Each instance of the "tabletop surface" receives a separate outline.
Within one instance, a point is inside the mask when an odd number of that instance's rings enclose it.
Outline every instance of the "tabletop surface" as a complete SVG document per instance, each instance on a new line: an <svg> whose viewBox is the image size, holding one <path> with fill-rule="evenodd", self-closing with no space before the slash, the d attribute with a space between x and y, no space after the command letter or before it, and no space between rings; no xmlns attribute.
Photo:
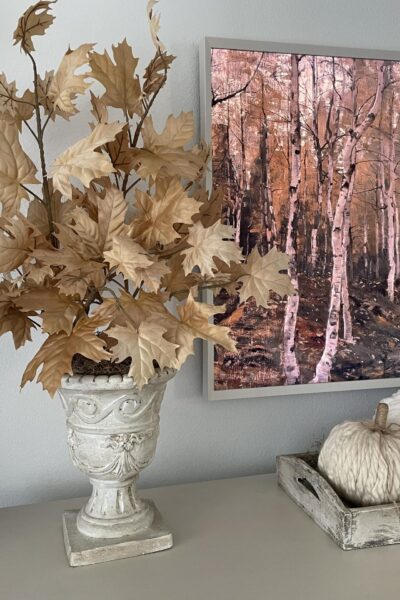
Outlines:
<svg viewBox="0 0 400 600"><path fill-rule="evenodd" d="M277 487L275 475L261 475L144 490L142 496L154 499L174 535L174 548L161 553L84 567L72 568L68 566L62 541L61 516L64 510L82 506L82 498L0 509L0 598L8 600L109 600L115 598L146 600L372 600L398 597L400 584L400 545L363 550L343 551L323 532Z"/></svg>

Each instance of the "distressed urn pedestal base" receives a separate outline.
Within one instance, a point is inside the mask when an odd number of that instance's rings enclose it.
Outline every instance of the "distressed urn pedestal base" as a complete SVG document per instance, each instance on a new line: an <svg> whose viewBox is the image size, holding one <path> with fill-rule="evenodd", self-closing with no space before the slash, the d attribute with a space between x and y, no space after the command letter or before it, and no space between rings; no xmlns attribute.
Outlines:
<svg viewBox="0 0 400 600"><path fill-rule="evenodd" d="M78 510L66 511L63 516L63 531L65 547L70 566L82 566L137 556L169 549L173 546L173 540L171 532L167 529L158 510L152 502L148 501L154 512L154 517L151 525L147 528L134 534L117 538L92 538L79 533L77 525Z"/></svg>
<svg viewBox="0 0 400 600"><path fill-rule="evenodd" d="M151 462L155 452L159 429L159 412L167 381L174 375L174 371L166 370L159 373L139 392L131 377L111 376L80 376L64 377L59 391L67 416L68 443L73 463L88 475L93 488L91 496L85 506L79 511L67 511L63 517L63 530L66 551L70 566L80 566L146 554L167 549L173 546L172 535L164 525L160 514L152 501L140 499L136 491L136 482L139 472Z"/></svg>

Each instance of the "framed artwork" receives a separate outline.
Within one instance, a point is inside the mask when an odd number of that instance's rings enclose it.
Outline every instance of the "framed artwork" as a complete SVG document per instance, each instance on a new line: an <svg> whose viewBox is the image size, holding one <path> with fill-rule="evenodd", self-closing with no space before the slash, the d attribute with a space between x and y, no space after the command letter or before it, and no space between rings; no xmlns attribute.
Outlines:
<svg viewBox="0 0 400 600"><path fill-rule="evenodd" d="M255 245L263 255L272 250L286 252L290 259L288 273L297 292L288 298L273 296L269 309L258 308L251 300L242 306L237 297L223 290L208 295L209 301L226 307L214 320L230 326L239 351L235 354L211 344L205 344L204 385L209 400L398 386L400 374L400 122L400 53L267 43L207 38L201 53L201 93L202 133L212 150L212 167L209 177L209 188L219 188L222 197L221 214L224 222L231 224L245 257Z"/></svg>

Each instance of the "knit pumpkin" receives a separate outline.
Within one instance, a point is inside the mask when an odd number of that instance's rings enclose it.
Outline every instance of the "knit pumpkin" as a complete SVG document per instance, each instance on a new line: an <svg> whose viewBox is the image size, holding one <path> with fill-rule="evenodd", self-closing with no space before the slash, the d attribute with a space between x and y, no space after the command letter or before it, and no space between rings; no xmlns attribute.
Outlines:
<svg viewBox="0 0 400 600"><path fill-rule="evenodd" d="M318 469L341 497L357 506L365 506L383 504L400 500L400 431L398 425L387 425L388 405L384 403L380 403L377 408L375 421L357 422L345 422L334 427L330 433L321 450L318 461Z"/></svg>

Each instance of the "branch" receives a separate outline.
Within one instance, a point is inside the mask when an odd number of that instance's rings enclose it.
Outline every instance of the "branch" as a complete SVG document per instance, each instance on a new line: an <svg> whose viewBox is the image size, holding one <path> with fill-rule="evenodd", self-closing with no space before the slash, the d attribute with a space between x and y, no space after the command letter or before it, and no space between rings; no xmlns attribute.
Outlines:
<svg viewBox="0 0 400 600"><path fill-rule="evenodd" d="M128 187L127 187L124 193L124 197L126 196L131 189L137 185L141 180L141 178L139 177Z"/></svg>
<svg viewBox="0 0 400 600"><path fill-rule="evenodd" d="M43 203L43 199L41 198L31 190L23 184L21 183L19 183L20 187L21 187L35 198L41 202L42 203Z"/></svg>
<svg viewBox="0 0 400 600"><path fill-rule="evenodd" d="M38 143L38 137L33 129L29 124L27 121L24 121L25 124L33 136L36 140Z"/></svg>
<svg viewBox="0 0 400 600"><path fill-rule="evenodd" d="M225 101L230 99L246 91L249 86L252 82L256 75L260 66L264 53L262 53L253 73L250 77L246 84L241 88L235 91L230 93L223 97L216 98L213 92L212 96L212 100L211 105L214 106Z"/></svg>
<svg viewBox="0 0 400 600"><path fill-rule="evenodd" d="M36 63L31 53L27 53L32 62L34 77L34 82L35 108L37 131L37 140L39 148L41 167L43 182L43 194L44 202L46 206L50 236L54 247L58 247L57 241L54 235L54 225L51 207L51 197L48 180L44 149L43 137L38 90L38 76Z"/></svg>
<svg viewBox="0 0 400 600"><path fill-rule="evenodd" d="M134 135L132 140L130 128L128 128L130 141L130 146L134 149L137 145L142 128L145 120L154 102L160 91L163 87L167 79L168 65L163 55L159 49L158 53L164 65L164 75L160 81L160 83L158 87L153 94L149 101L145 98L141 101L144 108L143 113L136 127ZM127 187L129 178L129 174L126 174L123 181L122 186L122 190L125 196L127 192Z"/></svg>
<svg viewBox="0 0 400 600"><path fill-rule="evenodd" d="M139 137L144 121L148 114L158 94L164 85L167 78L168 65L165 61L162 53L158 50L160 58L164 61L164 77L161 79L160 84L157 89L153 94L152 98L146 103L145 109L141 118L136 127L136 128L132 143L132 147L136 147Z"/></svg>
<svg viewBox="0 0 400 600"><path fill-rule="evenodd" d="M47 125L51 118L53 114L54 110L51 110L42 128L42 134L43 134L47 126Z"/></svg>

